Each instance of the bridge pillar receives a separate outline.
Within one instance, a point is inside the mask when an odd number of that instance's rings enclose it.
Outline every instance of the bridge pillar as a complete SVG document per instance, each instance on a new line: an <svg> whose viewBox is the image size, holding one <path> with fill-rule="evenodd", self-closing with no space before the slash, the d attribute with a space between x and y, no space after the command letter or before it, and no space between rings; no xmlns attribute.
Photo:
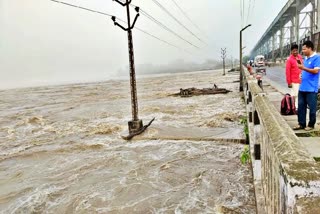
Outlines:
<svg viewBox="0 0 320 214"><path fill-rule="evenodd" d="M295 38L295 25L294 27L295 23L294 17L293 16L291 20L290 33L290 44L294 43L295 41L296 43Z"/></svg>
<svg viewBox="0 0 320 214"><path fill-rule="evenodd" d="M267 58L268 52L269 54L269 49L268 45L269 45L267 41L265 44L265 54Z"/></svg>
<svg viewBox="0 0 320 214"><path fill-rule="evenodd" d="M276 61L275 56L276 46L275 48L276 44L276 35L273 31L272 40L272 60L275 64Z"/></svg>
<svg viewBox="0 0 320 214"><path fill-rule="evenodd" d="M316 0L317 3L315 8L316 10L316 19L317 23L316 24L316 28L317 30L315 31L319 31L320 29L320 0Z"/></svg>
<svg viewBox="0 0 320 214"><path fill-rule="evenodd" d="M315 22L316 15L316 11L317 9L315 4L315 0L312 0L311 2L312 8L312 10L310 16L310 27L311 39L314 43L314 34L316 31L316 20Z"/></svg>
<svg viewBox="0 0 320 214"><path fill-rule="evenodd" d="M296 5L295 21L294 22L295 36L295 40L296 44L298 44L299 46L300 40L300 12L298 7L300 3L300 2L301 1L297 0Z"/></svg>
<svg viewBox="0 0 320 214"><path fill-rule="evenodd" d="M270 43L271 39L269 38L267 42L267 50L268 56L268 60L270 60L271 44Z"/></svg>
<svg viewBox="0 0 320 214"><path fill-rule="evenodd" d="M280 47L279 45L280 53L280 60L281 64L283 61L284 56L283 58L284 41L284 35L285 37L284 33L284 29L285 29L283 25L283 23L281 23L280 36Z"/></svg>

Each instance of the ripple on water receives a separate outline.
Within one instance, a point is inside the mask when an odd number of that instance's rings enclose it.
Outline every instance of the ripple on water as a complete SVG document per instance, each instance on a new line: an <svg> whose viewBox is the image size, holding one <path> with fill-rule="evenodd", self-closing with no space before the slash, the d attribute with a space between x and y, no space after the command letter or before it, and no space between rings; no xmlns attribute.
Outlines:
<svg viewBox="0 0 320 214"><path fill-rule="evenodd" d="M0 105L0 113L5 119L0 121L0 207L1 213L149 213L255 213L255 205L251 173L249 167L240 164L239 155L244 146L234 144L217 142L171 141L162 140L136 141L127 142L121 139L120 132L127 129L127 121L131 119L130 101L127 81L109 81L105 83L82 84L6 91L0 93L4 105ZM140 116L144 121L156 117L155 125L181 127L189 126L194 127L215 126L240 127L238 118L246 111L237 91L224 95L191 97L187 98L173 97L168 95L178 92L180 88L193 87L210 87L214 82L231 90L237 88L236 83L231 83L238 78L229 75L227 84L225 77L209 72L178 74L138 80L140 84L139 98ZM157 130L151 127L146 134L152 136Z"/></svg>

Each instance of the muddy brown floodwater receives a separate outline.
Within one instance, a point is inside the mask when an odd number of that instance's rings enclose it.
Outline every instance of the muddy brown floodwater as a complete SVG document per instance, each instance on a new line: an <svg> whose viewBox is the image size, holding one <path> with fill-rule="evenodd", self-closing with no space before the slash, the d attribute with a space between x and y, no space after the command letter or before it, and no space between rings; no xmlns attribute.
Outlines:
<svg viewBox="0 0 320 214"><path fill-rule="evenodd" d="M122 140L120 134L127 129L127 121L131 119L131 113L129 85L128 80L114 80L103 82L5 90L0 92L0 213L6 213L162 213L255 213L255 201L250 167L240 163L239 157L244 145L216 141L158 140L134 140L129 142ZM145 123L152 118L157 117L153 125L180 128L188 132L186 127L221 128L242 128L239 119L246 111L238 89L238 83L233 83L240 78L236 74L221 75L221 71L197 72L160 75L147 77L138 79L139 115ZM178 92L180 88L195 87L201 88L212 87L214 83L233 92L226 94L181 98L168 95Z"/></svg>

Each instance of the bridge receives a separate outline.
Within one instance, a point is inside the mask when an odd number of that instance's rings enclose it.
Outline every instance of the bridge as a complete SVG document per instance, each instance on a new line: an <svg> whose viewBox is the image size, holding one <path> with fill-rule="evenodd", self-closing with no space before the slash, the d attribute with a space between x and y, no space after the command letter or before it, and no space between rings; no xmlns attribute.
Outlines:
<svg viewBox="0 0 320 214"><path fill-rule="evenodd" d="M252 164L257 208L257 213L266 213L271 214L290 213L313 214L320 213L320 137L316 137L320 132L309 133L304 131L293 131L292 127L297 124L297 115L287 116L280 115L280 104L283 97L288 91L283 67L272 67L267 70L268 74L263 79L263 86L260 88L254 75L250 75L248 71L244 71L243 76L244 93L247 106L251 159ZM319 113L316 121L320 121ZM316 130L320 129L318 124Z"/></svg>
<svg viewBox="0 0 320 214"><path fill-rule="evenodd" d="M285 93L289 92L285 77L285 69L283 63L290 54L290 48L292 44L297 44L301 52L303 42L307 40L313 41L316 51L320 52L320 0L289 0L264 33L250 53L250 57L253 58L258 55L264 55L267 61L272 62L271 64L279 63L283 67L272 67L267 69L267 76L263 78L263 88L258 87L256 78L246 70L242 72L245 99L247 106L251 154L258 213L308 213L312 214L320 213L320 140L319 134L320 126L316 127L317 133L295 132L291 129L297 122L297 116L283 116L279 114L281 100ZM319 113L316 122L320 121Z"/></svg>
<svg viewBox="0 0 320 214"><path fill-rule="evenodd" d="M290 46L293 44L298 44L301 51L302 43L307 40L312 40L316 46L316 51L320 51L320 4L320 0L289 0L279 13L252 50L250 55L253 57L257 55L264 55L267 60L271 62L283 62L290 54Z"/></svg>

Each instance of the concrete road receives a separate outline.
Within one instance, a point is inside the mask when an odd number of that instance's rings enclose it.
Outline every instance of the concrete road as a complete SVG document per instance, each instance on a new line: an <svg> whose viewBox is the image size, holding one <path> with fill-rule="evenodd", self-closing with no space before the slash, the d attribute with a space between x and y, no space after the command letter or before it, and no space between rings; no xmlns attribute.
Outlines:
<svg viewBox="0 0 320 214"><path fill-rule="evenodd" d="M267 67L267 74L266 76L271 80L275 82L284 87L287 87L286 76L285 71L285 67Z"/></svg>

